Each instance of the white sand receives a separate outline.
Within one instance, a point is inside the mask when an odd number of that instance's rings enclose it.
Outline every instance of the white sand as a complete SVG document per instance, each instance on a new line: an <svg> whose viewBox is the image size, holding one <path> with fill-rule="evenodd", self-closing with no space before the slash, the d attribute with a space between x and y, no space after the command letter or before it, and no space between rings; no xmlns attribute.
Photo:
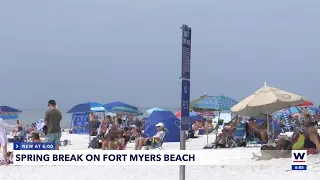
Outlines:
<svg viewBox="0 0 320 180"><path fill-rule="evenodd" d="M139 179L154 180L179 180L179 166L87 166L89 167L78 166L0 166L0 180L57 180L61 179L76 180L135 180ZM268 161L260 161L258 166L249 164L253 162L251 152L259 152L259 147L250 147L248 148L239 148L239 151L235 152L239 154L237 159L229 159L233 162L245 162L248 166L186 166L186 180L195 180L199 179L204 180L210 180L214 179L221 180L229 180L233 179L240 180L244 179L249 180L258 180L273 179L289 180L312 178L317 180L320 175L320 158L313 156L308 157L308 171L303 171L299 172L295 171L291 171L291 159L276 159ZM72 144L61 148L62 149L88 150L88 136L63 134L62 140L66 139L71 140ZM187 149L193 150L196 149L202 149L205 144L206 146L206 136L186 142L187 144ZM164 148L173 150L175 149L179 149L179 143L164 143ZM229 149L219 149L217 150L206 150L213 153L216 151L224 151L227 158L229 153L235 153ZM126 149L132 149L134 144L130 143ZM210 135L210 141L214 138ZM12 150L12 145L8 148Z"/></svg>

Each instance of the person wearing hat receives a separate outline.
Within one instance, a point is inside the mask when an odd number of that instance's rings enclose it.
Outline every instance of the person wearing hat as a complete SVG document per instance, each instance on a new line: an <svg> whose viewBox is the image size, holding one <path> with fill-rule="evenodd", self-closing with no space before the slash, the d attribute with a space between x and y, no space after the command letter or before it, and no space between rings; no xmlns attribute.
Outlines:
<svg viewBox="0 0 320 180"><path fill-rule="evenodd" d="M152 142L156 141L161 142L162 142L165 136L164 128L164 124L160 122L161 123L156 124L157 132L153 137L145 138L141 137L136 139L135 142L135 150L141 150L143 146L152 145Z"/></svg>
<svg viewBox="0 0 320 180"><path fill-rule="evenodd" d="M47 127L47 132L45 140L47 142L55 143L56 147L56 150L59 150L61 135L61 130L60 123L62 119L62 115L60 111L57 109L55 100L49 100L48 103L49 110L45 113L45 119L44 117L45 124Z"/></svg>

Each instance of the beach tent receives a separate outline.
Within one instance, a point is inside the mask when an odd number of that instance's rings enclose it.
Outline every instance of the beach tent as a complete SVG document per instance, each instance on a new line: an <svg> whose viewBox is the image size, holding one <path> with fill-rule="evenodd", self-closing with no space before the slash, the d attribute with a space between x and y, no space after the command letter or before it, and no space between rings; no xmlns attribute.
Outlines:
<svg viewBox="0 0 320 180"><path fill-rule="evenodd" d="M180 120L170 111L153 111L152 113L145 122L144 125L144 132L143 136L146 137L151 137L155 135L157 131L155 125L161 122L164 124L166 129L168 130L165 137L164 142L179 142L180 140Z"/></svg>
<svg viewBox="0 0 320 180"><path fill-rule="evenodd" d="M72 124L73 134L89 134L89 129L88 125L89 119L89 112L86 112L82 113L76 113L72 115Z"/></svg>
<svg viewBox="0 0 320 180"><path fill-rule="evenodd" d="M218 122L219 119L224 120L223 122L225 123L229 123L232 119L232 114L230 113L220 113L220 116L216 116L213 120L213 122Z"/></svg>

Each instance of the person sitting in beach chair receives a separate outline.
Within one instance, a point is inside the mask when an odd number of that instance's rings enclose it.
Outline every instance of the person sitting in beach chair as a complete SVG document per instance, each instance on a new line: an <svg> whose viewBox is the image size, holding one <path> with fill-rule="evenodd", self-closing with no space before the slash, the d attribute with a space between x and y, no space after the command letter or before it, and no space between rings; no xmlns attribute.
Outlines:
<svg viewBox="0 0 320 180"><path fill-rule="evenodd" d="M17 128L13 129L12 134L13 137L16 137L20 135L18 133L23 130L22 125L18 119L16 122L16 127Z"/></svg>
<svg viewBox="0 0 320 180"><path fill-rule="evenodd" d="M248 129L247 138L246 136L247 141L254 141L255 145L257 142L256 138L257 139L262 142L265 143L267 143L267 133L266 128L267 130L266 123L264 123L258 127L257 122L256 124L256 119L251 117L248 121Z"/></svg>
<svg viewBox="0 0 320 180"><path fill-rule="evenodd" d="M28 133L25 129L23 129L18 133L18 137L17 135L13 140L13 142L23 142L27 139Z"/></svg>
<svg viewBox="0 0 320 180"><path fill-rule="evenodd" d="M222 129L222 132L221 133L217 135L215 143L215 147L218 148L226 148L227 144L227 140L228 134L227 129Z"/></svg>
<svg viewBox="0 0 320 180"><path fill-rule="evenodd" d="M247 130L247 123L245 122L241 122L237 124L236 127L234 134L230 135L228 135L227 139L227 143L226 143L229 148L236 147L245 147L246 145L245 137Z"/></svg>
<svg viewBox="0 0 320 180"><path fill-rule="evenodd" d="M122 119L117 119L117 124L111 126L107 131L104 139L102 142L102 150L105 150L106 148L109 150L113 150L117 149L122 146L125 146L125 140L123 137L124 133L125 133L123 129L120 128L120 126L122 123Z"/></svg>
<svg viewBox="0 0 320 180"><path fill-rule="evenodd" d="M164 124L160 122L156 125L157 131L157 132L153 137L145 138L141 137L136 139L135 144L135 150L141 150L143 146L151 146L155 145L155 146L162 145L165 135L166 134L164 130ZM162 146L158 146L160 147Z"/></svg>
<svg viewBox="0 0 320 180"><path fill-rule="evenodd" d="M103 121L101 123L99 128L98 137L103 137L107 131L111 123L112 118L110 117L112 116L107 115Z"/></svg>
<svg viewBox="0 0 320 180"><path fill-rule="evenodd" d="M314 127L314 124L311 122L309 122L295 132L294 133L291 140L284 137L279 138L277 143L275 146L271 145L265 145L261 147L261 152L262 156L260 156L266 160L268 160L274 158L286 158L291 156L291 150L307 150L307 154L316 154L320 152L320 139L319 134Z"/></svg>

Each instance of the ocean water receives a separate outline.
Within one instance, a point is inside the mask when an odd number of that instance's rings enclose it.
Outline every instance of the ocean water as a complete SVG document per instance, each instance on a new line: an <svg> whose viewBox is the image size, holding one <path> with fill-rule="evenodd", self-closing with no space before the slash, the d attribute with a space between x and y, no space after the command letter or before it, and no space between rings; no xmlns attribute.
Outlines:
<svg viewBox="0 0 320 180"><path fill-rule="evenodd" d="M22 109L22 112L20 116L19 115L19 119L23 125L23 126L30 125L40 119L43 119L45 114L45 112L49 109ZM70 128L71 126L71 119L72 115L67 113L67 112L69 109L58 108L62 114L63 118L61 124L61 128ZM145 108L138 109L142 112L143 112L143 116L139 116L139 118L147 117L150 115L145 111L149 110ZM170 110L174 113L175 113L180 109L178 108L163 108L169 110ZM17 121L13 120L7 120L7 123L9 124L13 124Z"/></svg>

